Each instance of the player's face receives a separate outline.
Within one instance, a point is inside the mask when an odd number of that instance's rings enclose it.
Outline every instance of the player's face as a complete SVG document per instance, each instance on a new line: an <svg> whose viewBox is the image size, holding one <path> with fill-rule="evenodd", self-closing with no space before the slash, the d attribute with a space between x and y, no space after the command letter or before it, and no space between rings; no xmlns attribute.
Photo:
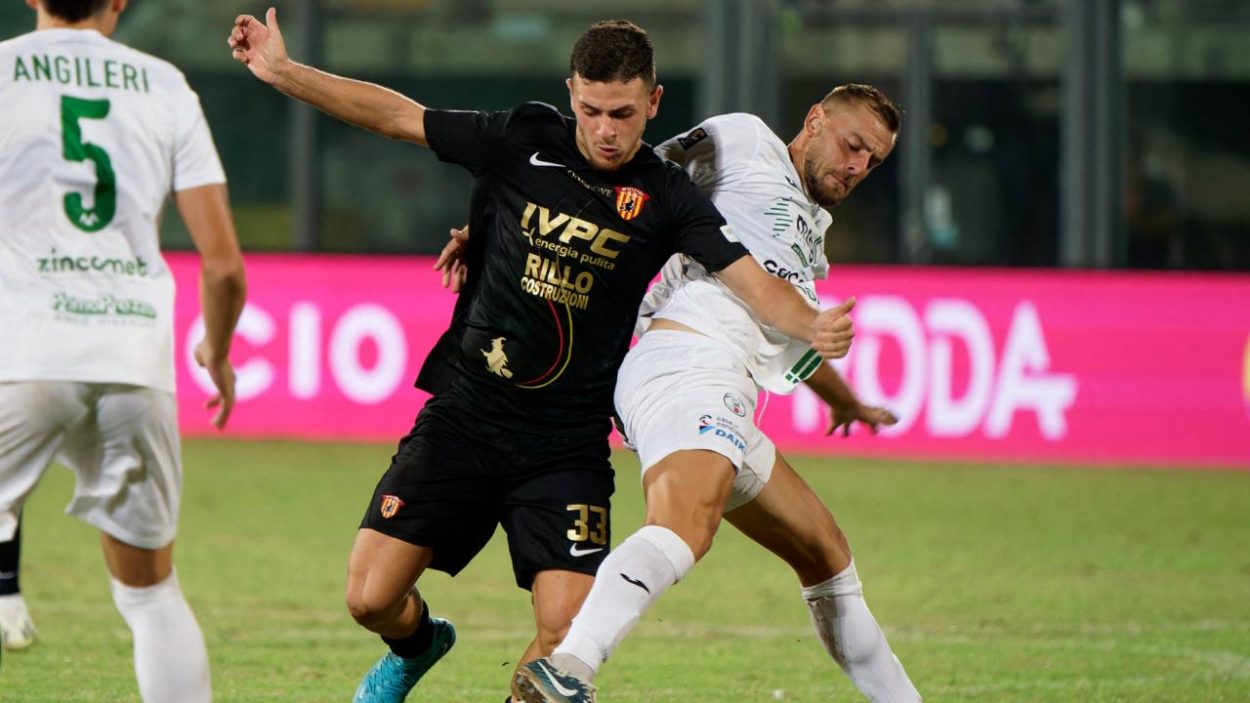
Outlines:
<svg viewBox="0 0 1250 703"><path fill-rule="evenodd" d="M663 86L658 85L649 90L646 82L639 78L626 82L599 82L589 81L576 74L566 82L570 92L571 108L576 118L576 140L580 151L593 168L606 171L615 171L632 158L641 146L643 134L647 121L656 115Z"/></svg>
<svg viewBox="0 0 1250 703"><path fill-rule="evenodd" d="M835 103L827 110L818 104L808 114L804 127L810 136L803 153L802 174L808 194L819 204L825 207L831 207L839 203L891 153L895 143L895 136L871 107L857 102Z"/></svg>

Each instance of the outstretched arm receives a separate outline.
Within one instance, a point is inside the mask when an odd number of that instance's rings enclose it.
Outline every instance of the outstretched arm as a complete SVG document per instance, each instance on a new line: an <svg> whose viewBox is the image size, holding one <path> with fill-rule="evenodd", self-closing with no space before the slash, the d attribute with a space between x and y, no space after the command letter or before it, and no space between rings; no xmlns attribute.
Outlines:
<svg viewBox="0 0 1250 703"><path fill-rule="evenodd" d="M255 76L287 95L307 103L340 120L388 137L427 146L424 125L424 106L397 92L378 85L334 75L289 59L276 16L276 10L270 7L264 23L250 15L241 15L237 18L228 40L234 58L248 67Z"/></svg>
<svg viewBox="0 0 1250 703"><path fill-rule="evenodd" d="M853 336L852 322L848 314L854 306L853 297L834 308L818 312L809 305L793 286L763 270L751 256L743 256L716 274L728 287L752 309L762 322L793 338L811 343L814 349L824 358L840 358L848 354Z"/></svg>
<svg viewBox="0 0 1250 703"><path fill-rule="evenodd" d="M830 408L832 413L831 423L825 435L830 435L842 428L844 436L849 436L853 423L858 422L867 425L874 435L878 432L880 425L894 425L899 420L886 408L863 405L838 372L827 363L823 363L805 382Z"/></svg>

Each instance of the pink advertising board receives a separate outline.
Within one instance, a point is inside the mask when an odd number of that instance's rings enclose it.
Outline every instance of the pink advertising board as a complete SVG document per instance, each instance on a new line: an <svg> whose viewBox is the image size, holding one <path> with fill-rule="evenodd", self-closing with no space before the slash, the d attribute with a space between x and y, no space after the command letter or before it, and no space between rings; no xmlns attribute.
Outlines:
<svg viewBox="0 0 1250 703"><path fill-rule="evenodd" d="M943 459L1250 468L1250 276L886 267L836 267L820 290L830 303L855 294L856 339L850 355L836 364L865 400L889 406L903 420L876 438L860 431L847 438L825 436L826 412L809 391L766 398L760 424L785 451ZM248 258L250 296L234 351L240 400L227 432L236 436L395 440L405 432L426 396L411 387L420 363L448 322L455 297L441 288L428 258L253 255ZM196 375L187 351L199 334L194 256L170 255L180 291L176 324L181 423L188 434L214 434L202 405L207 396L205 379Z"/></svg>

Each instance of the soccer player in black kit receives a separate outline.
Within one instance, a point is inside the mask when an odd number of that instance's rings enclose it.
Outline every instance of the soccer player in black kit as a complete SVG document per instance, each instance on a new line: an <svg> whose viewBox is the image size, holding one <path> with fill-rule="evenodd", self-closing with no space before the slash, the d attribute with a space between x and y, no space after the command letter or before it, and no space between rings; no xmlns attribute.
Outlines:
<svg viewBox="0 0 1250 703"><path fill-rule="evenodd" d="M432 394L375 490L350 556L346 604L358 623L381 636L390 649L360 683L354 701L397 703L456 640L451 624L430 615L414 584L427 567L456 575L484 546L500 523L506 531L517 585L531 591L538 632L520 662L549 653L564 635L609 547L609 501L614 488L608 441L615 375L629 344L639 304L648 284L673 252L685 252L713 271L767 323L811 342L826 357L844 356L850 345L849 306L817 313L789 284L764 272L678 166L660 160L640 139L647 120L655 115L663 89L656 82L650 39L638 26L622 21L597 22L576 42L568 82L574 119L538 102L495 113L429 109L387 88L327 74L288 59L273 8L263 23L251 16L239 16L228 40L235 58L280 91L359 127L431 148L441 159L467 168L476 178L469 221L473 234L464 258L472 275L462 289L449 327L421 368L416 385Z"/></svg>

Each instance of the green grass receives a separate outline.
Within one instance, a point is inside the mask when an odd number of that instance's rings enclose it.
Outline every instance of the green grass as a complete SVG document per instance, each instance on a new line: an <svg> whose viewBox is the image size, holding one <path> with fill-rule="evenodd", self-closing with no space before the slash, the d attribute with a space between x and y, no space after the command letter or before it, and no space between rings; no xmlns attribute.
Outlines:
<svg viewBox="0 0 1250 703"><path fill-rule="evenodd" d="M796 465L830 505L851 539L870 605L926 701L1038 702L1185 702L1250 701L1250 474L905 464L844 460L797 460ZM348 701L361 673L384 651L379 641L353 624L341 603L346 559L360 515L391 452L387 446L191 441L186 444L187 475L177 561L184 590L207 635L217 701ZM794 578L785 566L726 526L708 558L652 609L598 678L604 703L860 700L814 639ZM55 468L36 492L27 507L23 583L43 640L29 651L5 654L0 672L0 701L136 701L128 631L113 608L94 530L60 514L72 491L69 472ZM436 613L457 623L460 643L417 689L410 701L499 703L515 658L533 635L528 596L514 587L503 542L497 537L457 580L432 572L421 581ZM638 526L642 511L634 458L620 454L614 533L618 542Z"/></svg>

